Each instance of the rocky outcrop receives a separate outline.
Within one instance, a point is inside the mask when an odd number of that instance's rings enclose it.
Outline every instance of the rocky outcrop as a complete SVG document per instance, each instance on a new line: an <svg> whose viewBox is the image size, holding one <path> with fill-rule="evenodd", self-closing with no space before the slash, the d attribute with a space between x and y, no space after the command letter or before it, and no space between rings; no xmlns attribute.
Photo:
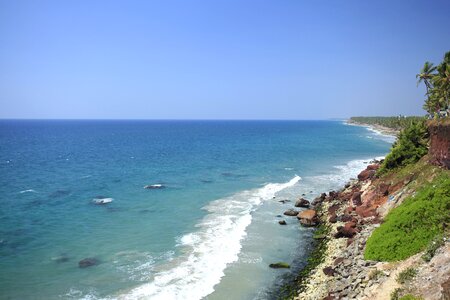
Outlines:
<svg viewBox="0 0 450 300"><path fill-rule="evenodd" d="M432 164L438 165L450 169L450 120L445 120L447 121L441 120L443 121L432 121L428 123L428 127L430 136L430 146L429 150L430 160Z"/></svg>

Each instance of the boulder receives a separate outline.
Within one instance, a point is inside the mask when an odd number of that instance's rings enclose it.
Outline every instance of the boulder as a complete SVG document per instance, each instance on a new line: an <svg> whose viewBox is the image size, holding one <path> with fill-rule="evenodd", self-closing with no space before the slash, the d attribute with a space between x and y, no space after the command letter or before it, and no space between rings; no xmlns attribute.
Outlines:
<svg viewBox="0 0 450 300"><path fill-rule="evenodd" d="M362 205L361 194L363 193L359 192L355 192L355 194L354 192L351 198L351 200L354 206L358 206Z"/></svg>
<svg viewBox="0 0 450 300"><path fill-rule="evenodd" d="M344 238L342 237L348 238L352 238L355 234L356 236L357 230L355 229L356 225L356 224L352 222L349 222L342 226L337 227L337 232L334 236L336 237L334 238Z"/></svg>
<svg viewBox="0 0 450 300"><path fill-rule="evenodd" d="M273 263L268 266L271 268L290 268L290 265L284 262L276 262L278 263Z"/></svg>
<svg viewBox="0 0 450 300"><path fill-rule="evenodd" d="M289 216L297 216L299 213L300 212L293 209L290 209L286 211L285 210L284 215Z"/></svg>
<svg viewBox="0 0 450 300"><path fill-rule="evenodd" d="M335 272L335 270L330 266L323 268L323 273L328 276L334 276Z"/></svg>
<svg viewBox="0 0 450 300"><path fill-rule="evenodd" d="M287 225L286 221L284 220L280 220L278 223L281 225Z"/></svg>
<svg viewBox="0 0 450 300"><path fill-rule="evenodd" d="M80 268L85 268L96 265L100 262L95 258L86 258L82 260L78 262L78 264Z"/></svg>
<svg viewBox="0 0 450 300"><path fill-rule="evenodd" d="M338 192L334 191L330 191L329 194L327 201L328 199L328 201L335 200L338 196Z"/></svg>
<svg viewBox="0 0 450 300"><path fill-rule="evenodd" d="M390 185L385 183L381 183L378 187L378 194L382 196L386 196L390 193L389 192Z"/></svg>
<svg viewBox="0 0 450 300"><path fill-rule="evenodd" d="M378 170L380 166L379 164L373 163L375 164L368 165L366 169L369 170Z"/></svg>
<svg viewBox="0 0 450 300"><path fill-rule="evenodd" d="M356 207L355 212L360 216L364 218L375 216L377 215L376 210L376 208L369 207L365 206L358 206L360 207Z"/></svg>
<svg viewBox="0 0 450 300"><path fill-rule="evenodd" d="M326 199L326 195L327 194L323 193L318 197L317 197L313 200L312 205L316 205L322 202Z"/></svg>
<svg viewBox="0 0 450 300"><path fill-rule="evenodd" d="M316 211L311 209L303 211L299 213L298 213L297 217L300 221L300 223L304 226L313 226L317 225L318 220Z"/></svg>
<svg viewBox="0 0 450 300"><path fill-rule="evenodd" d="M368 169L364 170L358 175L358 180L363 181L370 179L374 177L376 172L375 170L366 170Z"/></svg>
<svg viewBox="0 0 450 300"><path fill-rule="evenodd" d="M310 202L307 200L303 198L301 198L297 200L295 204L295 207L299 207L308 208L310 206Z"/></svg>
<svg viewBox="0 0 450 300"><path fill-rule="evenodd" d="M331 214L331 215L329 219L329 222L332 223L336 223L338 219L336 213L335 213Z"/></svg>

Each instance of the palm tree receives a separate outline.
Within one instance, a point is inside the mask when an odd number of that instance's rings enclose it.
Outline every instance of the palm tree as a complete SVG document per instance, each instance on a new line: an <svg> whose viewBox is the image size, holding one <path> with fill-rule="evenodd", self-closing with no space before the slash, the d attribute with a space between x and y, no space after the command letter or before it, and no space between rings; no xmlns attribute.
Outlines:
<svg viewBox="0 0 450 300"><path fill-rule="evenodd" d="M428 95L430 90L431 89L432 89L431 79L432 79L436 70L436 67L431 63L427 61L426 61L420 73L416 75L416 78L418 78L417 86L418 85L423 81L425 85L427 90L426 95Z"/></svg>
<svg viewBox="0 0 450 300"><path fill-rule="evenodd" d="M447 110L449 107L450 81L450 51L445 54L443 62L436 68L437 70L437 74L435 74L432 78L433 85L438 88L439 93L442 97L444 100L444 102Z"/></svg>

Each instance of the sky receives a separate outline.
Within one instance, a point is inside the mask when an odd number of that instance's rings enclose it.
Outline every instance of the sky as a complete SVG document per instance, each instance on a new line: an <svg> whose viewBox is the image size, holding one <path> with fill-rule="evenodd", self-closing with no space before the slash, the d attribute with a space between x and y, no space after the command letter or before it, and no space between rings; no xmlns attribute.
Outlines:
<svg viewBox="0 0 450 300"><path fill-rule="evenodd" d="M203 1L169 0L157 1L90 1L0 0L0 118L57 119L322 119L377 115L423 115L424 86L417 87L415 76L427 60L439 64L445 52L450 50L450 0L365 1L361 0L317 1L281 0L265 1L225 0Z"/></svg>

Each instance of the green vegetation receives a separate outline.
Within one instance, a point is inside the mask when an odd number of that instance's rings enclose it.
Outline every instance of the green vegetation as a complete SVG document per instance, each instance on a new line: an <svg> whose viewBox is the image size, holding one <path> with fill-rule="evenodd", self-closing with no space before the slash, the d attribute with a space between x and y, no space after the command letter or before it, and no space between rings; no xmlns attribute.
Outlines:
<svg viewBox="0 0 450 300"><path fill-rule="evenodd" d="M400 295L403 291L403 289L399 288L397 288L391 293L390 298L392 300L401 300Z"/></svg>
<svg viewBox="0 0 450 300"><path fill-rule="evenodd" d="M401 284L403 284L411 280L417 275L418 271L415 269L411 267L399 273L396 279L397 282Z"/></svg>
<svg viewBox="0 0 450 300"><path fill-rule="evenodd" d="M428 152L428 131L424 120L423 119L419 121L413 121L401 131L389 154L387 155L378 172L379 176L390 170L416 162Z"/></svg>
<svg viewBox="0 0 450 300"><path fill-rule="evenodd" d="M371 125L378 125L397 130L400 130L408 126L412 123L422 120L425 117L413 116L395 116L393 117L350 117L350 121L355 123Z"/></svg>
<svg viewBox="0 0 450 300"><path fill-rule="evenodd" d="M427 262L431 261L431 260L434 256L436 252L440 247L444 245L444 238L442 235L438 235L435 239L432 240L426 249L424 254L422 255L422 259Z"/></svg>
<svg viewBox="0 0 450 300"><path fill-rule="evenodd" d="M425 249L436 236L443 234L446 227L450 220L450 176L447 172L443 172L430 183L426 183L422 187L418 189L416 194L407 198L400 206L391 210L386 217L384 223L372 233L366 244L365 254L364 252L365 259L381 261L397 261L405 259Z"/></svg>
<svg viewBox="0 0 450 300"><path fill-rule="evenodd" d="M431 63L426 61L420 73L416 75L419 85L422 81L426 87L426 96L427 98L423 107L431 116L438 117L439 115L439 111L449 109L450 105L450 51L445 53L443 61L437 66L435 66Z"/></svg>
<svg viewBox="0 0 450 300"><path fill-rule="evenodd" d="M421 297L417 297L410 294L406 294L408 295L403 296L400 298L398 299L401 300L423 300L423 298Z"/></svg>

